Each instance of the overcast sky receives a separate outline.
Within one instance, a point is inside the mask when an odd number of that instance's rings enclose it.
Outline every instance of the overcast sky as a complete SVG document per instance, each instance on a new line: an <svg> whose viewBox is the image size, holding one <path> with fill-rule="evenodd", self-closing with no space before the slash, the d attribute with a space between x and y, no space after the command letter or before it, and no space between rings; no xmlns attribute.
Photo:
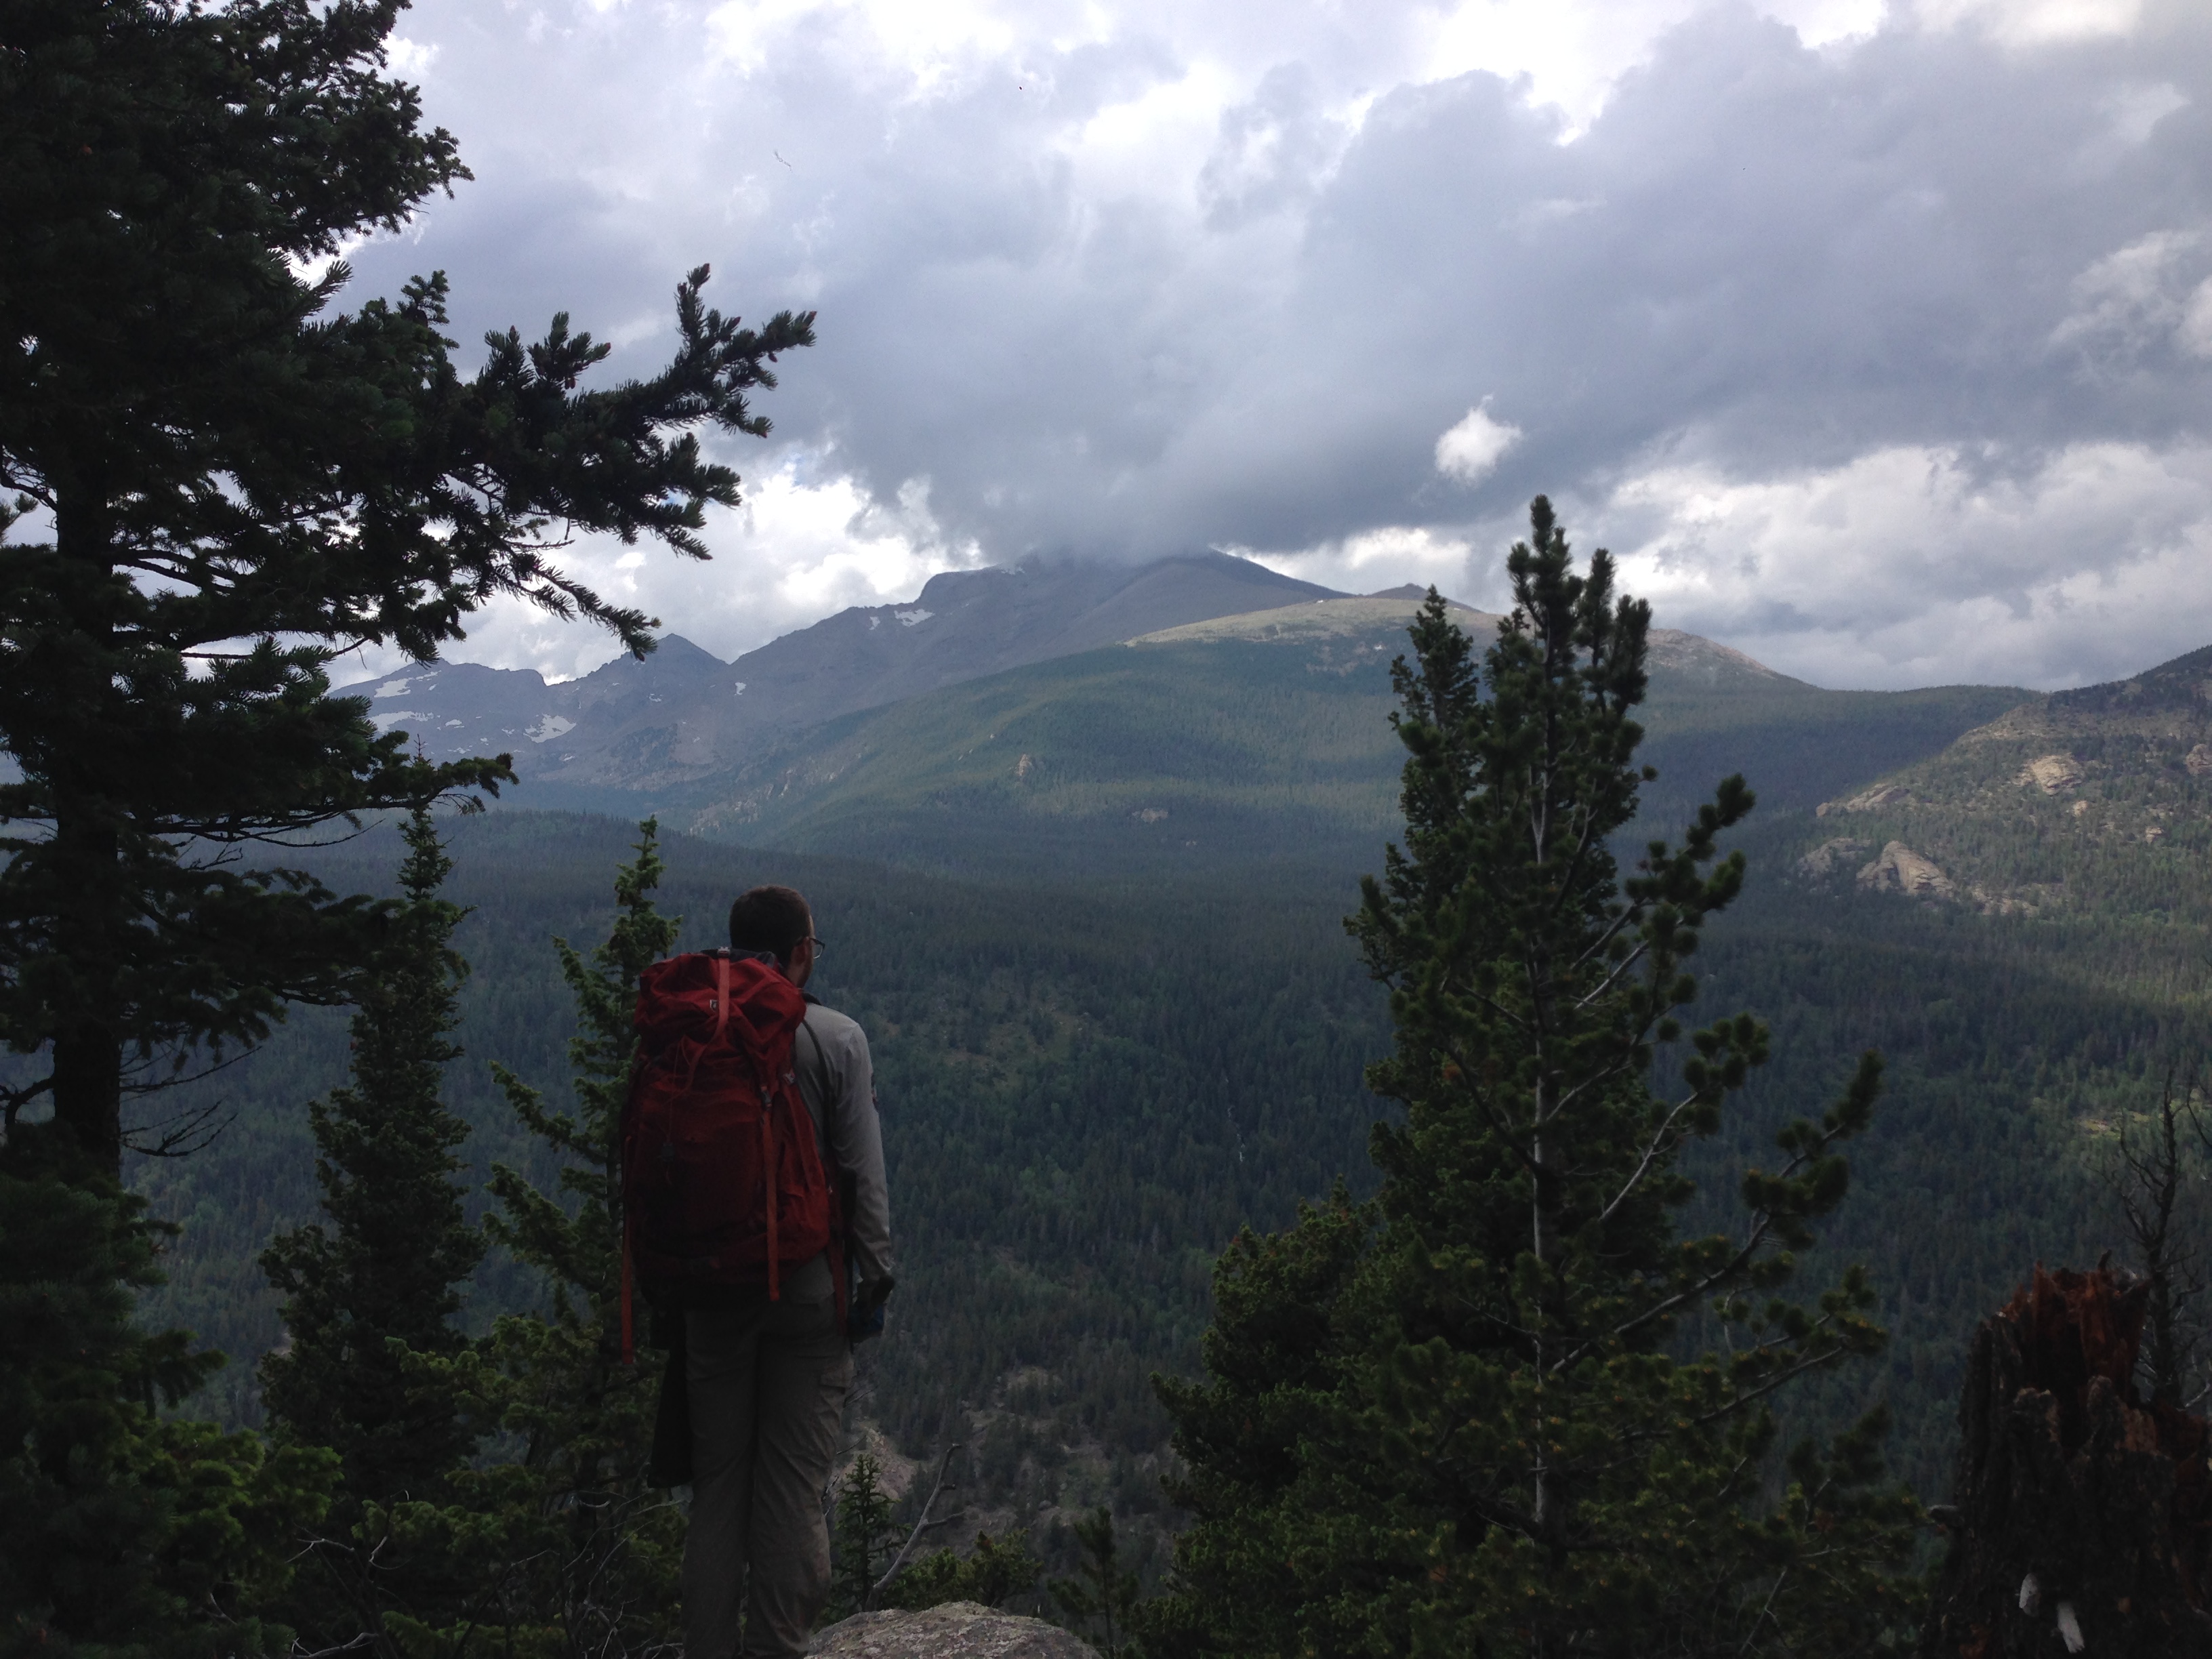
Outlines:
<svg viewBox="0 0 2212 1659"><path fill-rule="evenodd" d="M785 360L772 440L720 445L746 477L747 507L714 520L706 567L651 549L580 549L574 562L724 657L848 605L909 597L933 570L1055 554L1136 559L1214 546L1354 592L1420 580L1496 607L1504 550L1534 492L1552 494L1580 548L1609 544L1660 616L1825 685L1901 686L1976 679L2051 686L2111 678L2212 641L2212 7L2201 0L1797 0L1707 5L1691 0L417 0L393 53L477 174L399 237L355 251L356 299L434 267L451 273L464 338L563 310L619 348L606 373L647 373L670 345L670 291L685 268L712 262L711 301L754 318L787 306L817 309L820 345ZM501 610L450 655L568 675L612 654L605 635Z"/></svg>

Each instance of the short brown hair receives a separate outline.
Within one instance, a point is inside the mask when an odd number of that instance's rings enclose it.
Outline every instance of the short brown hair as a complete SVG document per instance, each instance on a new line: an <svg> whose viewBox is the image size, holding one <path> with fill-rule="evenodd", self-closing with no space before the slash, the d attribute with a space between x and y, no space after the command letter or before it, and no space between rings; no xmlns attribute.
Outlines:
<svg viewBox="0 0 2212 1659"><path fill-rule="evenodd" d="M787 966L797 945L811 934L812 926L810 906L800 894L790 887L773 884L755 887L741 894L732 903L728 921L732 950L772 952L779 962Z"/></svg>

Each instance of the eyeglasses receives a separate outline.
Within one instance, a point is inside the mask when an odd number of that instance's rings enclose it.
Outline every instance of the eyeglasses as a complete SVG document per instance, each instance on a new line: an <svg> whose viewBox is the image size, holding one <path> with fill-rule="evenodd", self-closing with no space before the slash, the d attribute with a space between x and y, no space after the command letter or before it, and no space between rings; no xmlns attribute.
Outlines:
<svg viewBox="0 0 2212 1659"><path fill-rule="evenodd" d="M826 941L817 936L811 934L806 937L806 941L813 945L815 953L817 957L825 953L828 947Z"/></svg>

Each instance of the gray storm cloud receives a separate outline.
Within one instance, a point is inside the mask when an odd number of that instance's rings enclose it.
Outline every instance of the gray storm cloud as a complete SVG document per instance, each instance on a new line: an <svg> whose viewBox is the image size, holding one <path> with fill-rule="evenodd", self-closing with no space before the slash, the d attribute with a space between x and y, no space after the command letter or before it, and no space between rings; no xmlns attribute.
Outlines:
<svg viewBox="0 0 2212 1659"><path fill-rule="evenodd" d="M711 259L725 308L817 307L821 339L765 400L778 445L734 452L747 474L805 489L921 566L1056 550L1133 558L1208 545L1249 550L1318 578L1375 587L1414 576L1493 599L1497 544L1534 490L1564 499L1583 544L1609 539L1665 615L1827 683L2095 679L2212 640L2212 9L2150 3L2126 27L2033 40L1978 15L1938 27L1895 10L1873 32L1809 48L1794 28L1745 7L1717 7L1663 28L1585 122L1543 101L1541 84L1480 71L1425 79L1411 71L1395 12L1357 38L1318 9L1262 35L1200 6L1176 23L1136 15L1074 46L983 18L957 49L899 52L856 6L542 9L433 0L409 15L403 64L478 175L402 237L353 256L364 294L434 265L453 273L464 327L538 326L558 307L636 357L665 345L666 292L688 264ZM795 553L760 522L725 526L713 574L632 557L621 568L673 624L728 652L860 592L784 580Z"/></svg>

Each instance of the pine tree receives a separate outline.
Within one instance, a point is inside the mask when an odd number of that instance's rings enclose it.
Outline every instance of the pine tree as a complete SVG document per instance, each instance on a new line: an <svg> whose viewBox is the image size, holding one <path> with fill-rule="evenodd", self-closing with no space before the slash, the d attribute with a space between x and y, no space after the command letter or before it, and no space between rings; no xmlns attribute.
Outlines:
<svg viewBox="0 0 2212 1659"><path fill-rule="evenodd" d="M0 1175L0 1655L54 1658L76 1652L113 1659L285 1654L292 1632L262 1618L288 1588L297 1535L317 1522L331 1498L337 1459L318 1448L265 1448L259 1437L158 1414L194 1391L222 1359L191 1351L182 1333L143 1333L131 1322L134 1293L161 1282L155 1258L165 1228L149 1220L137 1197L21 1169Z"/></svg>
<svg viewBox="0 0 2212 1659"><path fill-rule="evenodd" d="M1081 1554L1077 1576L1052 1581L1047 1588L1066 1617L1089 1624L1100 1659L1130 1659L1135 1650L1132 1638L1139 1587L1137 1575L1121 1565L1121 1553L1110 1510L1102 1506L1077 1523L1074 1530Z"/></svg>
<svg viewBox="0 0 2212 1659"><path fill-rule="evenodd" d="M1809 1309L1780 1295L1849 1177L1838 1146L1869 1123L1881 1070L1869 1054L1837 1105L1781 1133L1779 1168L1743 1176L1744 1224L1735 1235L1681 1239L1674 1219L1693 1189L1678 1163L1768 1049L1765 1029L1739 1014L1691 1034L1672 1089L1655 1088L1654 1061L1678 1041L1696 983L1685 967L1705 923L1739 894L1745 863L1717 842L1753 805L1741 778L1726 780L1677 846L1654 841L1624 877L1613 848L1636 816L1648 607L1613 594L1612 561L1601 550L1581 575L1543 498L1509 562L1516 608L1480 662L1433 592L1413 629L1413 661L1397 664L1407 833L1351 924L1373 974L1389 988L1396 1048L1369 1077L1405 1114L1373 1132L1382 1188L1367 1206L1339 1195L1274 1238L1242 1237L1221 1261L1205 1382L1162 1384L1188 1472L1173 1490L1196 1520L1178 1546L1176 1589L1152 1614L1153 1640L1165 1651L1592 1655L1865 1653L1910 1627L1905 1590L1886 1573L1908 1557L1917 1506L1881 1484L1879 1413L1823 1451L1798 1446L1771 1500L1772 1394L1811 1370L1878 1349L1865 1275L1853 1267Z"/></svg>
<svg viewBox="0 0 2212 1659"><path fill-rule="evenodd" d="M502 1316L486 1339L451 1358L426 1354L412 1362L427 1384L452 1390L473 1431L511 1454L491 1464L452 1470L446 1500L395 1504L386 1519L403 1546L447 1554L474 1589L443 1624L387 1613L386 1625L415 1659L461 1651L485 1629L530 1653L597 1659L661 1650L679 1634L675 1622L684 1522L673 1501L646 1482L659 1381L653 1368L624 1362L619 1123L635 1042L632 1024L640 972L673 947L681 920L659 915L652 896L664 872L653 821L646 821L632 861L617 872L617 915L608 939L586 956L556 939L563 975L575 1000L579 1029L570 1045L575 1110L560 1111L506 1067L494 1067L511 1109L562 1165L556 1193L543 1192L514 1168L495 1165L489 1187L501 1208L485 1224L494 1240L544 1279L548 1304L543 1315Z"/></svg>
<svg viewBox="0 0 2212 1659"><path fill-rule="evenodd" d="M873 1607L876 1582L890 1559L894 1532L891 1500L880 1486L880 1467L872 1453L861 1451L837 1486L831 1534L833 1558L832 1595L825 1617L834 1620Z"/></svg>
<svg viewBox="0 0 2212 1659"><path fill-rule="evenodd" d="M465 911L440 896L451 866L428 808L418 806L406 821L398 908L352 1025L352 1084L310 1108L328 1227L314 1223L279 1236L260 1258L270 1279L283 1294L288 1344L261 1364L270 1419L291 1443L332 1448L343 1458L343 1498L315 1546L307 1595L354 1628L313 1632L331 1646L364 1629L377 1632L386 1605L422 1612L425 1598L451 1592L444 1561L409 1561L365 1518L401 1501L442 1497L445 1475L470 1453L474 1440L451 1395L411 1362L414 1355L454 1355L466 1344L453 1320L461 1305L460 1288L483 1255L483 1237L465 1221L458 1149L470 1131L440 1098L445 1067L464 1052L449 1036L458 1024L457 985L467 969L451 942Z"/></svg>
<svg viewBox="0 0 2212 1659"><path fill-rule="evenodd" d="M556 550L580 532L649 537L701 559L704 507L737 502L737 475L704 458L692 428L765 433L746 401L779 353L811 343L811 313L746 329L703 305L704 266L677 287L675 356L648 377L580 391L610 349L556 316L540 342L496 332L472 378L455 368L440 274L337 313L350 271L333 258L349 238L402 225L426 198L466 178L450 133L422 130L417 93L386 75L385 44L403 1L5 0L0 10L0 744L22 773L0 790L0 1040L51 1057L49 1073L0 1098L12 1145L26 1104L43 1099L87 1180L118 1170L126 1097L209 1050L252 1045L290 1001L346 1003L374 945L377 906L331 894L268 851L300 830L510 777L502 757L430 767L375 730L362 702L327 697L331 662L364 641L431 659L484 601L504 594L603 623L641 655L653 619L605 599L558 568Z"/></svg>

